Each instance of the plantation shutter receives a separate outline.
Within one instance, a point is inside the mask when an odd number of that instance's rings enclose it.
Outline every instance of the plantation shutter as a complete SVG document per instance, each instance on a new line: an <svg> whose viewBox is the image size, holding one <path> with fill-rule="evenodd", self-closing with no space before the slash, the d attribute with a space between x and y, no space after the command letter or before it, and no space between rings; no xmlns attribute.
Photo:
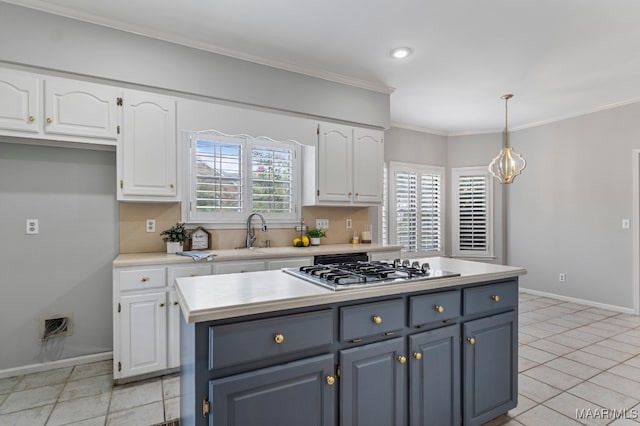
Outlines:
<svg viewBox="0 0 640 426"><path fill-rule="evenodd" d="M490 183L488 174L485 168L461 168L453 170L453 177L455 194L454 198L453 239L454 255L473 257L492 255L492 217L490 209Z"/></svg>
<svg viewBox="0 0 640 426"><path fill-rule="evenodd" d="M390 162L390 178L391 195L389 205L389 234L390 242L401 245L403 252L426 255L443 254L443 202L442 198L443 168L411 164Z"/></svg>
<svg viewBox="0 0 640 426"><path fill-rule="evenodd" d="M243 207L243 196L242 144L238 143L197 138L194 142L195 155L193 156L192 173L195 172L195 209L198 216L205 213L241 212Z"/></svg>
<svg viewBox="0 0 640 426"><path fill-rule="evenodd" d="M263 213L294 213L293 172L294 151L292 147L285 147L254 145L252 148L251 163L252 177L252 190L251 194L253 211Z"/></svg>

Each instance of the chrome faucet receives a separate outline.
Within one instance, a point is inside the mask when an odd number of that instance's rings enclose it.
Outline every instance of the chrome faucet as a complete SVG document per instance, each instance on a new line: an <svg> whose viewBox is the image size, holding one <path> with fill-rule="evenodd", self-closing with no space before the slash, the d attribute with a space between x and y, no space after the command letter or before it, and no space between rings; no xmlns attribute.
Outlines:
<svg viewBox="0 0 640 426"><path fill-rule="evenodd" d="M256 239L255 230L256 229L251 227L252 217L257 216L261 219L262 225L262 231L267 231L267 226L264 217L259 213L253 213L248 216L247 222L246 246L246 248L252 249L251 248Z"/></svg>

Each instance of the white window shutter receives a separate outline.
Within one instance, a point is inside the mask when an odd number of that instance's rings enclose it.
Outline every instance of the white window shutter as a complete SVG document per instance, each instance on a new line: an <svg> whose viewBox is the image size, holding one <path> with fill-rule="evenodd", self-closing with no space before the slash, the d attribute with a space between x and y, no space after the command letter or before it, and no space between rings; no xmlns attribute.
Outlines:
<svg viewBox="0 0 640 426"><path fill-rule="evenodd" d="M452 168L453 207L452 230L453 256L464 257L493 257L492 196L492 188L489 175L485 167Z"/></svg>

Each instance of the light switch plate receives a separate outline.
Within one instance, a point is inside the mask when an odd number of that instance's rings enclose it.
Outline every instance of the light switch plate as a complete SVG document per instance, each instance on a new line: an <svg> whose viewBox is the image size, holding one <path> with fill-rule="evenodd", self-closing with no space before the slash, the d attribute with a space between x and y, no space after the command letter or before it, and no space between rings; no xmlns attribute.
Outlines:
<svg viewBox="0 0 640 426"><path fill-rule="evenodd" d="M622 219L622 229L629 229L630 227L630 220L628 219Z"/></svg>
<svg viewBox="0 0 640 426"><path fill-rule="evenodd" d="M327 219L316 219L316 228L321 229L329 229L329 220Z"/></svg>

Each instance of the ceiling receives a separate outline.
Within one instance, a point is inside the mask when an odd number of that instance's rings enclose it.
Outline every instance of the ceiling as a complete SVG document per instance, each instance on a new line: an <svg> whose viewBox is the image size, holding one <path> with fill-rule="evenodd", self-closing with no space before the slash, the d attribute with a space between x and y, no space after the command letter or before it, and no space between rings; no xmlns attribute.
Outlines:
<svg viewBox="0 0 640 426"><path fill-rule="evenodd" d="M479 133L500 130L504 124L504 104L500 96L509 92L515 95L509 103L509 127L513 130L566 118L640 100L640 2L636 0L329 0L315 1L285 0L120 0L98 1L74 0L0 0L204 49L215 52L384 92L391 93L391 118L393 125L445 134ZM410 46L414 54L402 61L392 59L388 52L397 46Z"/></svg>

